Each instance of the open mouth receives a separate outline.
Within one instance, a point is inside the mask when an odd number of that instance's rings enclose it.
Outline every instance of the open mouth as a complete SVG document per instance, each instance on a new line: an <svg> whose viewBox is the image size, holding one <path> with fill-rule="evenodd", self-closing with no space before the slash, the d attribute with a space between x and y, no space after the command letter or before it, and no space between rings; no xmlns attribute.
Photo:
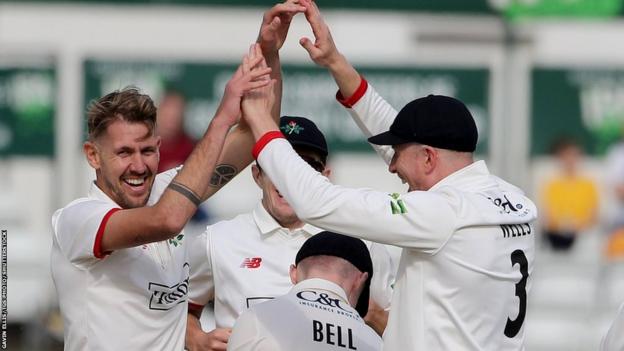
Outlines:
<svg viewBox="0 0 624 351"><path fill-rule="evenodd" d="M145 178L127 178L123 179L123 182L132 187L139 187L143 186L145 182Z"/></svg>

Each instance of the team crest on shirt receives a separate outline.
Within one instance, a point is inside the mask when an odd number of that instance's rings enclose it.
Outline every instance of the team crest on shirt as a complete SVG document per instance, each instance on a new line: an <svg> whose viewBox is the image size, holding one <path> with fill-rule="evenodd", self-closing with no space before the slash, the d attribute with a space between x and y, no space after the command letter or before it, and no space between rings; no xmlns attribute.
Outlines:
<svg viewBox="0 0 624 351"><path fill-rule="evenodd" d="M173 246L176 247L179 245L181 245L181 243L184 237L184 234L178 234L177 236L168 240L168 243Z"/></svg>
<svg viewBox="0 0 624 351"><path fill-rule="evenodd" d="M304 128L300 126L294 121L290 121L287 125L281 126L280 129L286 134L293 134L291 133L299 134Z"/></svg>
<svg viewBox="0 0 624 351"><path fill-rule="evenodd" d="M407 209L403 200L401 199L400 198L400 194L396 193L391 193L393 194L388 194L391 198L390 202L391 212L393 214L403 214L407 213Z"/></svg>

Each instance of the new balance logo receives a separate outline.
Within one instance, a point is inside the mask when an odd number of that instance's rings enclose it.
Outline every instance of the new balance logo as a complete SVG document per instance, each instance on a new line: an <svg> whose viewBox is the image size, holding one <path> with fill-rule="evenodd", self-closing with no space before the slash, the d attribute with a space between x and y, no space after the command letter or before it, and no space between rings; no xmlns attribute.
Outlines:
<svg viewBox="0 0 624 351"><path fill-rule="evenodd" d="M261 264L262 260L262 258L258 257L253 257L251 258L245 258L240 266L240 268L247 268L252 269L259 268Z"/></svg>

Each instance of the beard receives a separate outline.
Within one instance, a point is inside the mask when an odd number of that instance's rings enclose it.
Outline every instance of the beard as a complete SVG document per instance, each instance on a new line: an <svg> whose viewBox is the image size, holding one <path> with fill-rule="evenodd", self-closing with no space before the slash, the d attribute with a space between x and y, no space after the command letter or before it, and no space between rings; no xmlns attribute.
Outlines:
<svg viewBox="0 0 624 351"><path fill-rule="evenodd" d="M151 173L146 178L146 182L149 183L148 190L142 198L132 197L128 196L123 190L121 184L114 184L107 179L104 179L105 184L111 191L114 196L113 200L123 209L129 209L143 207L147 204L151 193L151 188L153 184L153 178Z"/></svg>

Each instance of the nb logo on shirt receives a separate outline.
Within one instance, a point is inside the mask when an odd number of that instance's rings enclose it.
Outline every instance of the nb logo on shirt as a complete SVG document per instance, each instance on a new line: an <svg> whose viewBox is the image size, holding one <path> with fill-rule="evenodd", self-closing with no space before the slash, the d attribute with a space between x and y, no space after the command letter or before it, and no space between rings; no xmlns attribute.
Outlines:
<svg viewBox="0 0 624 351"><path fill-rule="evenodd" d="M260 267L262 261L262 257L253 257L251 258L245 258L240 266L240 268L244 268L255 269Z"/></svg>

